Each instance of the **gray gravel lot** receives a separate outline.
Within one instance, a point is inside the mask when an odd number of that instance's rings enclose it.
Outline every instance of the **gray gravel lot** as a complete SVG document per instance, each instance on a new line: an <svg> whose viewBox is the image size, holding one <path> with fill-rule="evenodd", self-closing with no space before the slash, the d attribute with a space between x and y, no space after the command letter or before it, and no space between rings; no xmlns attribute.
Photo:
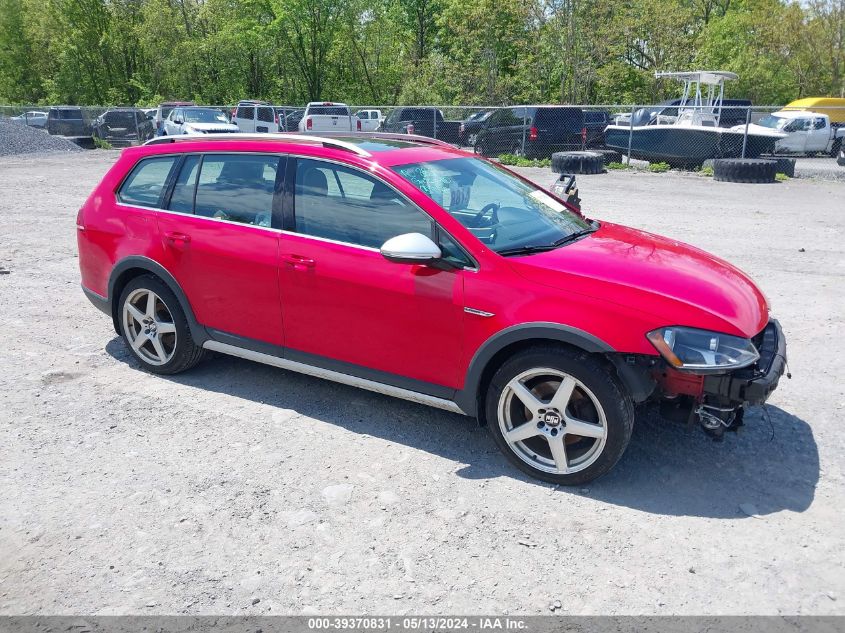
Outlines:
<svg viewBox="0 0 845 633"><path fill-rule="evenodd" d="M51 136L46 131L31 127L19 122L0 120L0 156L11 156L25 154L32 154L60 152L81 152L81 148L66 138L59 136Z"/></svg>
<svg viewBox="0 0 845 633"><path fill-rule="evenodd" d="M696 175L617 173L579 178L587 214L679 238L725 257L749 272L766 291L788 337L792 380L783 380L764 416L759 408L746 416L747 426L721 444L642 412L627 453L612 473L583 489L558 489L530 480L505 463L485 430L462 417L236 359L218 357L187 374L163 379L140 371L104 316L89 304L79 289L74 224L77 209L116 156L115 151L0 159L0 270L0 322L0 614L28 614L547 613L557 600L562 614L845 614L843 436L845 329L845 183L799 180L769 185L720 184ZM554 180L549 170L523 170L544 185Z"/></svg>

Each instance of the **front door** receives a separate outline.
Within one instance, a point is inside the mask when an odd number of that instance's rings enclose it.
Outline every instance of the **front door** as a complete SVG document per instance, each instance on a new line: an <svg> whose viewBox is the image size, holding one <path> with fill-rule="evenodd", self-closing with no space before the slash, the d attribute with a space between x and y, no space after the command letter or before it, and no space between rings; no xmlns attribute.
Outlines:
<svg viewBox="0 0 845 633"><path fill-rule="evenodd" d="M365 375L361 368L388 374L368 376L413 390L425 390L415 381L452 388L458 386L458 364L461 354L463 303L463 270L444 271L425 266L390 263L377 250L389 238L412 231L432 235L432 219L387 185L361 170L322 160L297 159L295 169L290 168L291 178L295 178L293 214L287 221L292 231L283 234L280 244L280 273L285 339L291 358L305 362L336 361L358 367L335 365L336 370Z"/></svg>
<svg viewBox="0 0 845 633"><path fill-rule="evenodd" d="M213 330L278 345L283 343L279 294L277 261L279 237L278 221L274 229L273 210L279 167L284 171L285 158L267 154L195 154L186 156L165 203L165 210L158 213L158 224L163 247L162 264L172 273L187 296L198 321Z"/></svg>

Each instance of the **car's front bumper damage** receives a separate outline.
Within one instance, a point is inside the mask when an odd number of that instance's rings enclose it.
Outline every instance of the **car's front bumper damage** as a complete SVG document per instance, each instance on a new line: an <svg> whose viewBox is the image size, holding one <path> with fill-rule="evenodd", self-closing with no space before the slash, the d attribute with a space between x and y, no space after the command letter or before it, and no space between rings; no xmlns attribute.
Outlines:
<svg viewBox="0 0 845 633"><path fill-rule="evenodd" d="M674 370L665 363L660 363L655 369L653 374L657 384L654 395L659 399L663 415L676 420L698 421L706 431L720 437L725 430L734 430L741 425L745 408L765 403L776 388L786 369L787 362L785 337L778 321L771 319L764 330L752 339L759 354L759 360L751 366L723 373L711 374L699 374Z"/></svg>

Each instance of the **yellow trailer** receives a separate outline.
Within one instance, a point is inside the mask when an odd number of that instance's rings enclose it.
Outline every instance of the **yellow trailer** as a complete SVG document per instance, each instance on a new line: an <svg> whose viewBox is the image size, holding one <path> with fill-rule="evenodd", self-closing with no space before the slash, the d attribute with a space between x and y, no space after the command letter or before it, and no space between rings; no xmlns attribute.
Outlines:
<svg viewBox="0 0 845 633"><path fill-rule="evenodd" d="M815 112L828 115L832 124L837 125L841 125L845 124L845 98L823 97L808 97L791 102L782 109L785 110L799 110Z"/></svg>

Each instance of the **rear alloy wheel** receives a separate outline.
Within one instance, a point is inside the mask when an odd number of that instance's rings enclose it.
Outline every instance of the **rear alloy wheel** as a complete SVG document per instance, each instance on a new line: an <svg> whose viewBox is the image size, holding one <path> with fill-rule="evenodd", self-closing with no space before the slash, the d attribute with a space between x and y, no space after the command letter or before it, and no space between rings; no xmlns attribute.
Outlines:
<svg viewBox="0 0 845 633"><path fill-rule="evenodd" d="M507 361L496 373L488 389L486 407L488 425L498 445L512 463L534 477L557 484L580 485L608 472L622 455L629 441L633 425L633 404L613 372L586 354L577 354L561 348L536 348L520 354Z"/></svg>
<svg viewBox="0 0 845 633"><path fill-rule="evenodd" d="M119 312L121 334L133 355L151 372L163 374L174 374L193 367L204 357L204 349L194 344L184 313L174 294L165 284L155 277L145 275L131 280L121 294Z"/></svg>

